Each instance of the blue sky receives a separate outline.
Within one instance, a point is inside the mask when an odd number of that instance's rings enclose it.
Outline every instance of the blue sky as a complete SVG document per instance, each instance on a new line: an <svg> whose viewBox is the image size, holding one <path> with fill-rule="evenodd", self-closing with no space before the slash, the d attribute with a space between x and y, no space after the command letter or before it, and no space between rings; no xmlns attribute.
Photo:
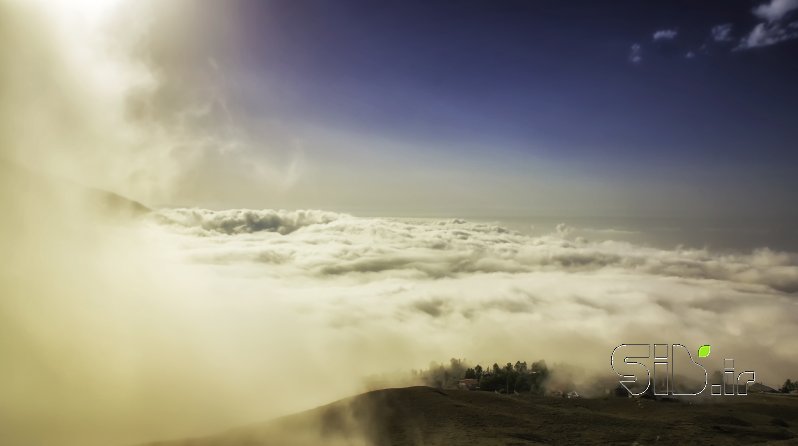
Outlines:
<svg viewBox="0 0 798 446"><path fill-rule="evenodd" d="M153 27L153 61L167 72L166 103L210 89L224 99L223 122L230 122L258 159L292 170L291 184L265 202L247 199L246 205L312 206L342 210L395 209L398 213L505 212L516 214L698 214L794 216L791 194L796 188L798 83L798 3L792 0L679 2L502 1L383 1L236 1L209 8L187 10ZM175 33L173 20L190 25Z"/></svg>

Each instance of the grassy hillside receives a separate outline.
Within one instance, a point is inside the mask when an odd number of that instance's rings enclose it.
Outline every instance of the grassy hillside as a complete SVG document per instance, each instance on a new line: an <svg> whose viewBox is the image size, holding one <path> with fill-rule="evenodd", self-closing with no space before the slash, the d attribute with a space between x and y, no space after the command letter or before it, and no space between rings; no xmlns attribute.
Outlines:
<svg viewBox="0 0 798 446"><path fill-rule="evenodd" d="M493 393L461 390L439 390L427 387L412 387L376 391L259 425L243 427L209 437L153 443L148 446L237 446L333 444L340 445L495 445L572 444L750 444L755 443L796 444L798 431L798 398L787 395L751 395L744 397L724 397L693 402L658 401L632 398L568 399L528 395L508 396Z"/></svg>

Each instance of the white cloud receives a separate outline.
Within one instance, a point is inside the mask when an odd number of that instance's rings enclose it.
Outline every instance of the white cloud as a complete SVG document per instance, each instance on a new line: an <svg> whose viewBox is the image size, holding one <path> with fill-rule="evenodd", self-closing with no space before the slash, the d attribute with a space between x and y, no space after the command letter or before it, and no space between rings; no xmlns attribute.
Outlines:
<svg viewBox="0 0 798 446"><path fill-rule="evenodd" d="M798 38L798 29L795 25L796 21L786 26L776 23L765 23L763 22L756 25L752 31L745 37L741 41L736 49L749 49L769 46L793 39Z"/></svg>
<svg viewBox="0 0 798 446"><path fill-rule="evenodd" d="M755 16L766 21L757 24L748 35L743 38L740 43L735 49L740 50L771 46L786 41L798 38L798 20L787 24L784 20L790 12L798 8L798 0L771 0L770 3L761 5L751 10Z"/></svg>
<svg viewBox="0 0 798 446"><path fill-rule="evenodd" d="M287 211L283 210L263 210L235 209L219 211L213 211L201 209L164 209L157 215L163 223L180 226L199 235L218 234L235 234L252 233L261 231L274 232L285 235L308 225L327 223L348 216L331 212L312 210Z"/></svg>
<svg viewBox="0 0 798 446"><path fill-rule="evenodd" d="M557 233L564 237L569 235L569 234L573 232L573 228L572 228L564 223L560 223L556 225L556 229Z"/></svg>
<svg viewBox="0 0 798 446"><path fill-rule="evenodd" d="M690 59L691 59L695 58L696 54L692 51L688 51L685 55L685 58Z"/></svg>
<svg viewBox="0 0 798 446"><path fill-rule="evenodd" d="M764 20L771 21L771 22L780 20L791 11L798 9L798 0L771 0L770 3L760 5L753 9L753 14L759 18Z"/></svg>
<svg viewBox="0 0 798 446"><path fill-rule="evenodd" d="M628 59L631 63L638 64L642 61L642 46L639 44L633 44L630 48Z"/></svg>
<svg viewBox="0 0 798 446"><path fill-rule="evenodd" d="M666 29L662 30L659 30L653 33L653 41L666 40L672 40L677 37L678 32L677 30Z"/></svg>
<svg viewBox="0 0 798 446"><path fill-rule="evenodd" d="M494 224L472 223L459 219L435 222L419 222L390 219L363 218L323 211L243 210L216 211L193 209L160 210L155 218L182 233L225 241L219 245L221 258L246 262L271 263L275 258L288 259L299 270L292 273L325 276L403 271L419 277L455 276L460 273L513 273L547 271L552 268L568 272L597 271L607 268L630 269L637 273L729 282L767 287L775 291L798 292L798 257L765 249L746 254L720 256L705 250L664 250L609 240L590 242L582 238L569 239L575 229L563 223L557 225L555 233L549 236L531 237ZM314 249L306 255L302 248L308 246L323 247ZM246 240L248 248L240 252L240 240Z"/></svg>
<svg viewBox="0 0 798 446"><path fill-rule="evenodd" d="M732 40L731 33L732 29L732 25L731 23L717 25L712 27L711 30L712 39L716 42L727 42Z"/></svg>

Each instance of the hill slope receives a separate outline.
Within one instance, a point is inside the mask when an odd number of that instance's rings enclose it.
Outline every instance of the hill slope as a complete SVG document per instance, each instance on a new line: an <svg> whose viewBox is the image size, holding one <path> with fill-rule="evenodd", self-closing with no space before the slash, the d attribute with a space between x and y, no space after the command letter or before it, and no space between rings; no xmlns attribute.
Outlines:
<svg viewBox="0 0 798 446"><path fill-rule="evenodd" d="M439 390L426 387L411 387L376 391L262 424L238 428L210 437L153 443L149 446L237 446L334 444L340 445L495 445L572 444L744 444L758 443L795 444L798 431L798 398L784 395L750 395L746 397L721 397L701 403L673 402L608 397L603 399L567 399L524 395L510 397L493 393L458 390Z"/></svg>
<svg viewBox="0 0 798 446"><path fill-rule="evenodd" d="M137 216L145 214L151 211L148 207L136 201L112 192L82 185L66 179L55 177L31 170L25 167L2 158L0 158L0 185L3 189L0 199L5 200L16 200L33 199L47 203L58 201L58 197L80 197L85 200L84 204L88 204L112 216Z"/></svg>

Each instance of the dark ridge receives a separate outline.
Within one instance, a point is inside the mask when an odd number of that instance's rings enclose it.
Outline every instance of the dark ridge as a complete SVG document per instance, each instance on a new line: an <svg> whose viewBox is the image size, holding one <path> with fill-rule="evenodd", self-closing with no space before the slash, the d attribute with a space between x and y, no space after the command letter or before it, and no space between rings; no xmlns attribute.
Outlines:
<svg viewBox="0 0 798 446"><path fill-rule="evenodd" d="M582 398L573 399L529 394L513 395L455 389L440 390L428 387L409 387L373 391L304 412L260 424L242 427L206 437L151 443L147 446L256 446L343 445L456 446L567 444L725 444L738 445L796 439L798 433L788 427L798 422L798 397L784 394L754 394L743 397L707 399L668 404L653 400L610 396L592 399ZM779 413L778 423L770 414Z"/></svg>

